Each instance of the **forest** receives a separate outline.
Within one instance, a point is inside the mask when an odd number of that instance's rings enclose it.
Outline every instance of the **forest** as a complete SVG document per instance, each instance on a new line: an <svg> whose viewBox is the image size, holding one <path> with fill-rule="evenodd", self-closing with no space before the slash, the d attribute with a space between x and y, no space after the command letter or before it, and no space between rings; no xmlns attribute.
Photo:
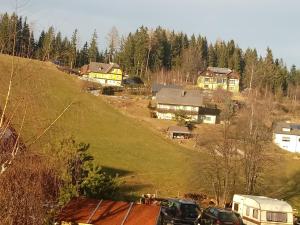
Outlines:
<svg viewBox="0 0 300 225"><path fill-rule="evenodd" d="M258 88L264 92L269 92L277 96L294 96L299 94L300 72L295 65L288 69L283 59L274 58L271 48L267 47L265 57L260 56L255 48L241 49L237 43L233 40L228 41L218 40L214 43L208 41L205 36L188 35L182 32L171 31L160 27L152 29L143 26L125 36L120 36L117 30L114 26L106 36L107 48L100 51L98 44L98 37L96 29L90 39L80 46L79 39L79 32L76 28L71 37L63 36L61 32L55 30L52 26L42 31L37 37L26 17L5 13L0 16L0 54L11 54L15 51L17 56L53 62L60 65L72 68L78 68L90 62L111 62L118 63L128 76L138 76L150 83L158 72L164 75L180 74L186 82L194 83L199 72L204 70L209 66L229 68L241 73L241 90L249 88Z"/></svg>

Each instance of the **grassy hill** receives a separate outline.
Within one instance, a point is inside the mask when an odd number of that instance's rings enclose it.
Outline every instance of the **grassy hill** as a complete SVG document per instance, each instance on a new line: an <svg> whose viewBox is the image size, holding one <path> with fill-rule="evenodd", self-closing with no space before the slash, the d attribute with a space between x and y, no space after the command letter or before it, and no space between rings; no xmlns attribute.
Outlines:
<svg viewBox="0 0 300 225"><path fill-rule="evenodd" d="M35 145L35 149L42 148L49 143L55 142L71 135L77 140L91 145L90 150L98 163L108 170L119 173L128 186L125 190L128 194L132 193L137 194L148 192L152 193L157 192L165 196L175 196L179 193L209 191L206 175L207 168L206 155L203 153L184 148L164 138L150 130L145 124L124 115L97 97L81 91L80 80L59 71L52 64L26 59L16 58L16 73L14 77L9 112L15 114L13 120L14 126L18 129L26 108L26 118L22 136L28 144L39 134L71 103L71 107ZM300 160L289 154L283 153L276 156L280 159L270 166L270 170L265 175L265 179L259 194L287 199L300 209ZM11 67L11 57L0 54L0 104L2 108L7 89ZM21 102L26 102L26 106Z"/></svg>
<svg viewBox="0 0 300 225"><path fill-rule="evenodd" d="M202 162L206 158L198 152L182 148L165 139L149 130L137 121L126 117L97 97L81 91L80 82L77 78L58 71L54 65L32 60L17 58L16 63L17 72L14 77L12 93L12 101L10 106L16 106L23 98L27 103L26 121L23 131L24 138L28 143L59 115L68 104L73 103L70 108L38 143L36 147L42 147L47 144L72 135L76 140L91 144L91 151L98 163L112 171L116 171L123 175L123 179L130 185L128 192L158 192L164 195L177 195L178 191L181 193L189 191L199 191L203 184L200 174ZM11 57L0 55L0 94L2 103L7 89ZM23 104L18 110L14 122L16 129L20 124L20 120L24 112ZM16 108L10 107L8 111L13 112Z"/></svg>

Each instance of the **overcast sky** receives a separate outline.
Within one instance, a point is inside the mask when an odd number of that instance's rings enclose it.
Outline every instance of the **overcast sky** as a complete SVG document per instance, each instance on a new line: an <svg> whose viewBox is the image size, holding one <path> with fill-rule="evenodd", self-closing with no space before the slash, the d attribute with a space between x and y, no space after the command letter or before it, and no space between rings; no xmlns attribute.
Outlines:
<svg viewBox="0 0 300 225"><path fill-rule="evenodd" d="M173 30L204 35L212 42L219 38L226 40L233 39L244 49L248 47L256 47L263 56L268 45L272 50L275 57L282 58L290 66L295 63L300 68L300 31L299 27L300 17L300 0L18 0L19 8L17 13L28 17L29 21L33 23L35 31L38 32L52 25L66 35L70 36L75 28L79 29L81 44L89 40L95 28L99 37L99 45L102 50L106 47L106 36L112 26L116 26L121 35L125 35L143 25L153 28L160 26ZM0 0L0 13L14 11L15 0Z"/></svg>

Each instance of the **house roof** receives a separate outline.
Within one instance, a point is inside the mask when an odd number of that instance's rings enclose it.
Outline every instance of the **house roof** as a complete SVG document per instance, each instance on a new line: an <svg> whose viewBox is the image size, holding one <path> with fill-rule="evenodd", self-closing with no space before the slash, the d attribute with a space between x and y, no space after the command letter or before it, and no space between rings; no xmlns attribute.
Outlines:
<svg viewBox="0 0 300 225"><path fill-rule="evenodd" d="M113 63L105 64L106 63L90 62L92 63L88 64L88 71L91 72L95 72L108 73L112 68L116 68L118 69L121 67L117 64Z"/></svg>
<svg viewBox="0 0 300 225"><path fill-rule="evenodd" d="M276 124L274 129L274 133L281 134L292 135L296 135L300 136L300 124L294 123L280 122Z"/></svg>
<svg viewBox="0 0 300 225"><path fill-rule="evenodd" d="M186 127L180 126L172 126L168 128L168 132L173 133L184 133L189 134L193 133Z"/></svg>
<svg viewBox="0 0 300 225"><path fill-rule="evenodd" d="M232 70L228 68L211 67L208 67L207 70L213 72L213 73L228 74L232 72Z"/></svg>
<svg viewBox="0 0 300 225"><path fill-rule="evenodd" d="M163 88L178 88L176 89L181 88L183 87L178 85L172 84L165 84L153 83L151 86L151 91L156 93L158 92Z"/></svg>
<svg viewBox="0 0 300 225"><path fill-rule="evenodd" d="M57 219L58 222L69 222L84 223L96 225L112 225L121 224L125 220L124 225L138 225L142 224L147 225L156 225L160 214L160 206L152 205L144 205L132 203L118 201L114 201L91 199L86 198L82 197L78 197L71 200L62 210L58 216Z"/></svg>
<svg viewBox="0 0 300 225"><path fill-rule="evenodd" d="M200 75L204 74L206 76L214 76L225 77L233 79L240 79L240 75L239 73L228 68L210 67L208 67L207 70L200 72Z"/></svg>
<svg viewBox="0 0 300 225"><path fill-rule="evenodd" d="M158 104L182 105L185 106L195 106L199 107L204 106L203 99L203 95L201 91L199 90L186 90L179 88L163 88L157 93L156 98Z"/></svg>

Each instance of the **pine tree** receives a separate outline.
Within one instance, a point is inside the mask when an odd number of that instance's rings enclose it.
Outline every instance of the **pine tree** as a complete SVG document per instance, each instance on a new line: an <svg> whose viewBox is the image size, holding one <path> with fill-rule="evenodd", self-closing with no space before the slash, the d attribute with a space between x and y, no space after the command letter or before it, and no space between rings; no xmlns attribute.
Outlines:
<svg viewBox="0 0 300 225"><path fill-rule="evenodd" d="M73 68L73 67L76 63L77 46L78 38L78 31L76 28L71 38L70 49L69 48L70 62L70 67Z"/></svg>
<svg viewBox="0 0 300 225"><path fill-rule="evenodd" d="M217 59L216 54L214 48L212 44L210 44L208 50L208 65L212 67L218 66L217 65Z"/></svg>
<svg viewBox="0 0 300 225"><path fill-rule="evenodd" d="M97 58L97 56L99 53L97 45L97 34L96 30L95 30L92 36L89 48L89 62L96 62Z"/></svg>

